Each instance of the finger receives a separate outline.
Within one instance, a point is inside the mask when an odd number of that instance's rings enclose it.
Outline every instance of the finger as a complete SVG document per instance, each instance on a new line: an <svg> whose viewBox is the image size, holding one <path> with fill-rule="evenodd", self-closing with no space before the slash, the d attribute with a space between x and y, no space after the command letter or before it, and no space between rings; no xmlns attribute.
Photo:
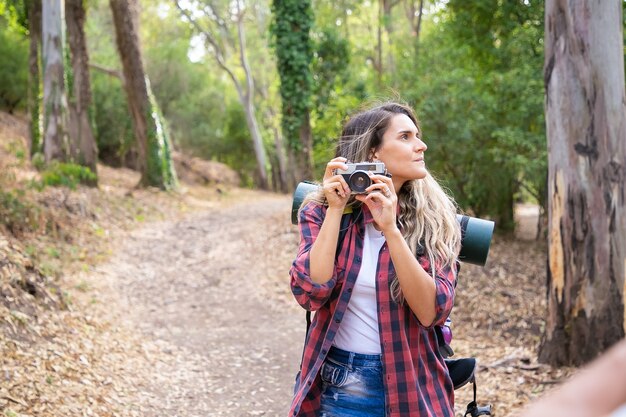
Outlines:
<svg viewBox="0 0 626 417"><path fill-rule="evenodd" d="M334 193L342 197L343 199L349 193L349 189L346 190L346 187L339 181L335 181L333 182L329 182L324 185L324 189L326 193Z"/></svg>
<svg viewBox="0 0 626 417"><path fill-rule="evenodd" d="M374 175L370 178L372 178L373 182L386 184L390 189L395 191L395 190L393 186L393 182L391 178L387 176L376 174L378 175Z"/></svg>
<svg viewBox="0 0 626 417"><path fill-rule="evenodd" d="M329 178L335 174L335 170L338 169L343 169L343 170L347 169L347 167L346 163L347 159L342 157L337 157L339 158L335 158L328 163L325 170L324 177L324 179Z"/></svg>
<svg viewBox="0 0 626 417"><path fill-rule="evenodd" d="M351 191L349 186L342 175L335 175L325 180L325 182L328 181L326 182L332 183L339 182L343 188L345 192L349 193Z"/></svg>
<svg viewBox="0 0 626 417"><path fill-rule="evenodd" d="M383 194L384 196L388 198L392 196L392 190L387 184L380 182L379 183L375 183L370 186L365 190L369 193L376 191Z"/></svg>
<svg viewBox="0 0 626 417"><path fill-rule="evenodd" d="M384 194L379 192L375 192L367 195L365 199L365 203L370 202L384 206L382 207L387 207L390 203L389 198L383 195Z"/></svg>

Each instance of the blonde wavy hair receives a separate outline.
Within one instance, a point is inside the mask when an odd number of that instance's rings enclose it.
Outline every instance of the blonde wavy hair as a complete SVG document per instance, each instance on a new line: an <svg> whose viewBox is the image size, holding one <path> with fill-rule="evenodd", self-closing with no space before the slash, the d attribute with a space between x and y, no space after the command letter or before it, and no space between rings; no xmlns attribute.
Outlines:
<svg viewBox="0 0 626 417"><path fill-rule="evenodd" d="M461 229L456 217L457 205L429 172L425 178L408 181L397 192L398 196L399 214L398 219L402 235L413 253L424 251L430 262L433 280L441 268L453 266L457 259L461 242ZM415 124L421 137L421 130L417 119L413 111L409 106L396 102L385 102L351 116L344 127L336 149L336 156L346 157L350 162L371 161L374 153L382 144L384 134L394 116L401 114L408 116ZM319 191L311 193L303 200L302 207L311 200L322 204L327 204L321 186ZM397 276L391 282L391 291L394 299L401 304L404 300ZM362 204L352 196L346 205L350 207Z"/></svg>

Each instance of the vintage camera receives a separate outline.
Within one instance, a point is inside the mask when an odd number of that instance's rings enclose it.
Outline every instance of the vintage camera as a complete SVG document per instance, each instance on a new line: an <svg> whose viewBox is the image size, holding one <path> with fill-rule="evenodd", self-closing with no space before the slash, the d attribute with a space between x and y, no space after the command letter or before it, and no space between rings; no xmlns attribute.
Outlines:
<svg viewBox="0 0 626 417"><path fill-rule="evenodd" d="M460 225L462 236L461 250L459 256L460 261L477 265L482 266L486 264L495 225L493 221L457 214L457 219ZM291 221L293 225L298 225L298 212L303 201L309 193L315 192L319 189L319 185L313 182L303 181L298 184L293 194L291 214Z"/></svg>
<svg viewBox="0 0 626 417"><path fill-rule="evenodd" d="M337 169L335 173L343 176L351 190L352 194L362 194L366 192L365 190L373 183L369 175L376 175L376 174L389 176L385 167L385 164L381 162L360 162L358 163L349 163L345 164L349 167L345 170Z"/></svg>

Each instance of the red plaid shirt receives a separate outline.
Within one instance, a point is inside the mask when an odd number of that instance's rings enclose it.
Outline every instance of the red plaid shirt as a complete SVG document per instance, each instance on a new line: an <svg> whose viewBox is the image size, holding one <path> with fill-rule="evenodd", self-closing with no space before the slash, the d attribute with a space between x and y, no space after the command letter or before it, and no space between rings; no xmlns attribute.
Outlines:
<svg viewBox="0 0 626 417"><path fill-rule="evenodd" d="M376 276L378 315L386 400L387 417L454 417L454 390L447 368L439 351L434 325L442 325L453 307L456 273L454 268L442 268L436 275L436 318L432 326L424 328L406 304L399 305L391 299L390 284L394 273L394 269L386 243L380 251ZM320 398L322 386L319 371L337 332L346 309L361 266L365 224L374 221L366 205L353 213L340 250L336 258L333 276L326 284L313 283L309 275L310 250L319 232L326 213L326 207L315 203L309 203L301 210L299 223L301 238L298 254L290 270L292 291L299 304L306 310L316 311L305 344L300 373L296 381L295 393L289 413L289 417L316 417L320 406ZM430 262L425 255L418 258L424 270L430 271Z"/></svg>

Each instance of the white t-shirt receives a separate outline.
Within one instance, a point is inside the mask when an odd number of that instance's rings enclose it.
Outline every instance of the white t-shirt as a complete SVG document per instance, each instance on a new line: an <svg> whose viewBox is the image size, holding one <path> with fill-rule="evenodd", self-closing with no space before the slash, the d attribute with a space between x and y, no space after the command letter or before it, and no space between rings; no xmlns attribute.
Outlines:
<svg viewBox="0 0 626 417"><path fill-rule="evenodd" d="M386 239L381 232L375 229L373 223L368 223L365 228L365 234L361 267L346 311L344 315L333 344L337 347L344 350L364 354L381 354L377 310L376 287L376 276L379 253Z"/></svg>

